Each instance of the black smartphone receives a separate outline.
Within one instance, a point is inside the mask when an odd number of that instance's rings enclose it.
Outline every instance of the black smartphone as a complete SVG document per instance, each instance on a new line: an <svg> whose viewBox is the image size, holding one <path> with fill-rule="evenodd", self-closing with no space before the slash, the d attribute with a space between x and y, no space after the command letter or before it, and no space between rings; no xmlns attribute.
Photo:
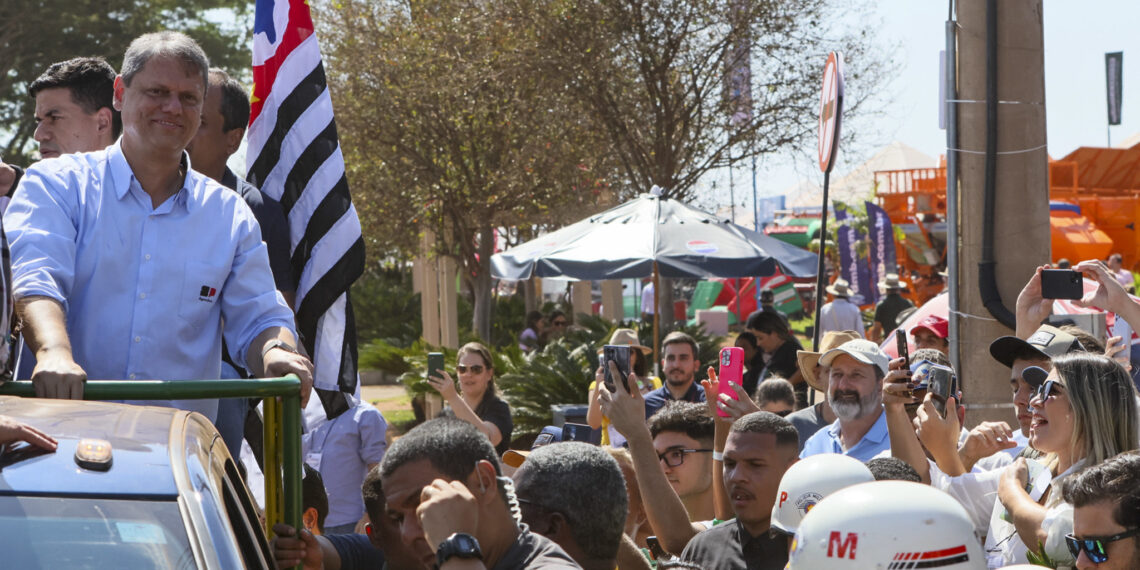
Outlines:
<svg viewBox="0 0 1140 570"><path fill-rule="evenodd" d="M897 354L898 352L898 357L904 358L904 365L909 367L909 355L908 344L905 331L899 329L895 331Z"/></svg>
<svg viewBox="0 0 1140 570"><path fill-rule="evenodd" d="M1041 275L1041 283L1042 297L1046 299L1080 299L1084 294L1083 276L1080 272L1066 269L1044 269Z"/></svg>
<svg viewBox="0 0 1140 570"><path fill-rule="evenodd" d="M957 390L957 380L953 369L945 366L937 365L932 365L929 370L928 375L928 392L932 394L932 402L939 413L945 416L946 412L946 405L948 398L956 394Z"/></svg>
<svg viewBox="0 0 1140 570"><path fill-rule="evenodd" d="M444 368L444 357L443 353L437 352L430 352L427 356L427 378L439 377L443 378L441 373Z"/></svg>
<svg viewBox="0 0 1140 570"><path fill-rule="evenodd" d="M593 436L594 431L589 425L583 424L571 423L567 422L562 427L562 442L574 441L589 443L595 443Z"/></svg>
<svg viewBox="0 0 1140 570"><path fill-rule="evenodd" d="M603 359L602 364L604 372L604 385L612 392L616 393L616 389L609 365L609 361L614 361L622 377L622 383L626 390L629 391L629 386L627 379L631 371L631 349L630 345L605 345L603 348Z"/></svg>
<svg viewBox="0 0 1140 570"><path fill-rule="evenodd" d="M895 332L897 356L904 359L903 370L907 372L908 383L911 376L910 371L909 352L906 332L899 328Z"/></svg>
<svg viewBox="0 0 1140 570"><path fill-rule="evenodd" d="M656 536L650 536L646 538L646 543L650 553L655 561L661 561L667 558L667 554L660 545L660 544Z"/></svg>

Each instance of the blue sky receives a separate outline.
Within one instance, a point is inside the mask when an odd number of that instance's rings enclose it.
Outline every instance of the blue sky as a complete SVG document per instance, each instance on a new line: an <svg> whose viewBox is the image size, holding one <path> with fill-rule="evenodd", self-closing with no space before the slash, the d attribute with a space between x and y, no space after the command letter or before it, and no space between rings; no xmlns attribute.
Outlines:
<svg viewBox="0 0 1140 570"><path fill-rule="evenodd" d="M1140 37L1135 24L1140 21L1140 2L1119 0L1077 3L1070 0L1043 0L1047 131L1050 155L1057 159L1082 146L1105 146L1106 140L1105 52L1124 51L1122 125L1111 128L1113 145L1140 131L1140 48ZM881 145L897 140L935 158L945 153L945 132L938 127L938 57L945 44L944 25L947 15L947 3L930 0L879 0L875 7L882 24L879 31L884 44L897 46L898 76L883 91L888 94L885 118L860 127L876 130L869 138ZM808 158L785 155L773 158L757 172L759 195L775 195L806 176L822 184L822 175ZM737 204L751 204L751 169L739 168L734 173ZM704 182L718 205L728 205L728 175L719 172ZM833 174L841 176L844 167L861 162L876 149L864 148L845 153ZM717 187L714 194L711 184L714 180Z"/></svg>

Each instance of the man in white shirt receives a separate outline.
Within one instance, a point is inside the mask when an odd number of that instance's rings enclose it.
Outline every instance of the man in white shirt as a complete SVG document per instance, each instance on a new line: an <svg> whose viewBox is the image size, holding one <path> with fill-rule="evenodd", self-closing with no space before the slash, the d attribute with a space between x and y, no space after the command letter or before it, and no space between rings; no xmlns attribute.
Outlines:
<svg viewBox="0 0 1140 570"><path fill-rule="evenodd" d="M850 302L851 290L848 282L842 279L837 279L832 285L826 288L826 292L834 296L834 300L822 307L819 326L821 335L831 331L855 330L860 334L864 334L864 326L861 313L858 306Z"/></svg>

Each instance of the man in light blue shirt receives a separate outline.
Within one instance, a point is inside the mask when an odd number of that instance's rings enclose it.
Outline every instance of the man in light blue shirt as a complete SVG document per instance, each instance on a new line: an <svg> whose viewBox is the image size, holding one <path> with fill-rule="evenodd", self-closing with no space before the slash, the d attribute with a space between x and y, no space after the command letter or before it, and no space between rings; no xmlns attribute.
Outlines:
<svg viewBox="0 0 1140 570"><path fill-rule="evenodd" d="M366 511L360 490L365 476L380 463L386 450L386 433L387 425L380 411L370 403L350 397L353 406L346 412L335 418L324 423L314 431L301 437L306 462L320 472L328 497L328 514L325 519L324 534L351 534Z"/></svg>
<svg viewBox="0 0 1140 570"><path fill-rule="evenodd" d="M115 145L98 152L65 155L36 163L26 172L3 218L12 246L13 285L25 337L37 360L32 378L38 397L81 398L85 379L152 379L179 380L219 378L223 334L235 357L257 376L276 377L295 372L301 379L306 400L312 383L312 362L297 353L292 313L275 288L264 243L254 217L239 196L192 170L184 149L199 127L209 68L206 56L193 40L179 33L164 32L138 37L128 49L114 88L114 105L122 114L124 135ZM200 412L214 419L217 401L156 402Z"/></svg>
<svg viewBox="0 0 1140 570"><path fill-rule="evenodd" d="M886 420L882 405L882 384L888 369L889 358L871 341L859 339L850 341L824 353L820 358L820 365L829 367L828 402L838 419L828 427L817 432L806 441L800 454L801 458L822 453L841 453L865 462L891 447Z"/></svg>

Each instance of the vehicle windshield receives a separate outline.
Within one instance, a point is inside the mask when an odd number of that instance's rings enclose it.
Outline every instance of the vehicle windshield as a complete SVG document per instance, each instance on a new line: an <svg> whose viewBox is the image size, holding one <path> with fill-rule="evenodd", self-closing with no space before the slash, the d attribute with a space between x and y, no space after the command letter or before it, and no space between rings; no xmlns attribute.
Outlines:
<svg viewBox="0 0 1140 570"><path fill-rule="evenodd" d="M118 568L123 569L177 568L194 568L196 564L178 505L173 497L168 500L133 500L121 499L0 496L0 565L7 568L44 569Z"/></svg>

